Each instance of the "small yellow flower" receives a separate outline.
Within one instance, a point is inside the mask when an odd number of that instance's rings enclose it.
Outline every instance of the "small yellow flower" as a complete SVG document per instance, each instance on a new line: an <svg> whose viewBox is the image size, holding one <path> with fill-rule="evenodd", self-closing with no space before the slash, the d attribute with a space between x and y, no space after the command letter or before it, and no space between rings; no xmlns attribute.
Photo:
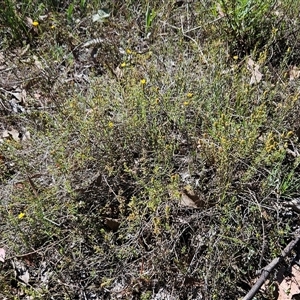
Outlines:
<svg viewBox="0 0 300 300"><path fill-rule="evenodd" d="M121 65L121 67L124 67L122 68L126 67L126 62L123 62Z"/></svg>
<svg viewBox="0 0 300 300"><path fill-rule="evenodd" d="M108 124L108 127L111 128L114 126L114 123L110 121Z"/></svg>
<svg viewBox="0 0 300 300"><path fill-rule="evenodd" d="M187 97L189 98L193 97L193 93L189 93L191 92L187 93Z"/></svg>
<svg viewBox="0 0 300 300"><path fill-rule="evenodd" d="M132 51L130 49L126 49L126 53L128 54L132 54Z"/></svg>
<svg viewBox="0 0 300 300"><path fill-rule="evenodd" d="M189 101L184 101L184 103L182 103L186 106L189 105Z"/></svg>
<svg viewBox="0 0 300 300"><path fill-rule="evenodd" d="M54 29L55 27L55 25L53 25L49 28Z"/></svg>
<svg viewBox="0 0 300 300"><path fill-rule="evenodd" d="M129 216L127 218L128 221L131 221L136 219L136 214L134 213L133 213L129 214Z"/></svg>
<svg viewBox="0 0 300 300"><path fill-rule="evenodd" d="M236 55L234 56L233 57L234 60L238 60L238 56Z"/></svg>
<svg viewBox="0 0 300 300"><path fill-rule="evenodd" d="M171 177L171 181L174 182L178 181L179 177L179 175L177 174L172 174Z"/></svg>
<svg viewBox="0 0 300 300"><path fill-rule="evenodd" d="M18 216L18 219L23 219L25 215L26 214L22 212L22 214L21 212Z"/></svg>
<svg viewBox="0 0 300 300"><path fill-rule="evenodd" d="M36 21L33 21L32 24L34 26L38 26L40 24Z"/></svg>
<svg viewBox="0 0 300 300"><path fill-rule="evenodd" d="M272 35L275 35L277 33L278 29L279 28L272 28Z"/></svg>
<svg viewBox="0 0 300 300"><path fill-rule="evenodd" d="M146 84L146 79L141 79L140 82L143 86L144 85Z"/></svg>

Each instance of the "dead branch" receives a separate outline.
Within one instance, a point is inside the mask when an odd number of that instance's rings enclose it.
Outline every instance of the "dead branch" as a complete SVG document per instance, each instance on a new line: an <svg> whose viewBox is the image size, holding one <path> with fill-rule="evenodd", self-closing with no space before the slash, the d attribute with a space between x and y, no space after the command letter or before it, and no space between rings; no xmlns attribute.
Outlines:
<svg viewBox="0 0 300 300"><path fill-rule="evenodd" d="M268 265L264 268L262 270L260 278L257 281L251 289L243 299L244 300L251 300L259 290L269 276L272 270L286 257L297 244L300 240L300 235L297 235L294 240L291 241L285 248L282 252L280 256L276 258Z"/></svg>

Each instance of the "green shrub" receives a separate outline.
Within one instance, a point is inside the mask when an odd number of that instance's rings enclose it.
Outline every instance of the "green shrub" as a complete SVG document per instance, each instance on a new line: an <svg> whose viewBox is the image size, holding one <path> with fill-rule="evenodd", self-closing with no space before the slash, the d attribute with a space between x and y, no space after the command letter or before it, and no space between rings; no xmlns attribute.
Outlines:
<svg viewBox="0 0 300 300"><path fill-rule="evenodd" d="M222 17L220 29L223 38L227 40L232 55L236 55L243 56L248 54L255 49L259 49L266 44L271 37L275 18L274 10L277 0L258 0L260 1L252 0L218 0L215 9L219 16Z"/></svg>

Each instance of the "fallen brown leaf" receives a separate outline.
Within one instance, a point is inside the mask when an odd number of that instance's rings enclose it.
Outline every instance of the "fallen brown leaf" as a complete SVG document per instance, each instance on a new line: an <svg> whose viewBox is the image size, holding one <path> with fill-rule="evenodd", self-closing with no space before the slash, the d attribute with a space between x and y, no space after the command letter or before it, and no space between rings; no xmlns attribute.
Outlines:
<svg viewBox="0 0 300 300"><path fill-rule="evenodd" d="M200 198L197 194L190 190L188 192L186 189L182 191L180 205L184 207L197 208L204 207L205 202L201 199Z"/></svg>
<svg viewBox="0 0 300 300"><path fill-rule="evenodd" d="M6 253L4 248L0 248L0 261L3 262L5 261L5 253Z"/></svg>
<svg viewBox="0 0 300 300"><path fill-rule="evenodd" d="M110 229L114 231L117 231L120 225L120 224L119 220L110 218L105 218L105 225Z"/></svg>
<svg viewBox="0 0 300 300"><path fill-rule="evenodd" d="M295 265L291 267L291 270L289 276L287 276L283 277L281 282L278 285L278 295L279 293L277 300L290 300L294 299L294 296L300 294L300 289L299 285L300 279L300 273L299 266Z"/></svg>
<svg viewBox="0 0 300 300"><path fill-rule="evenodd" d="M299 78L300 74L300 71L298 67L294 66L289 70L289 73L288 71L290 81L292 81L298 78Z"/></svg>
<svg viewBox="0 0 300 300"><path fill-rule="evenodd" d="M262 78L262 74L259 70L259 67L261 67L250 58L248 58L247 63L247 67L249 71L250 71L252 75L250 81L250 85L259 83L260 82Z"/></svg>
<svg viewBox="0 0 300 300"><path fill-rule="evenodd" d="M20 140L19 135L19 133L16 129L12 128L11 130L7 131L7 132L13 139L14 140L17 142L21 141Z"/></svg>

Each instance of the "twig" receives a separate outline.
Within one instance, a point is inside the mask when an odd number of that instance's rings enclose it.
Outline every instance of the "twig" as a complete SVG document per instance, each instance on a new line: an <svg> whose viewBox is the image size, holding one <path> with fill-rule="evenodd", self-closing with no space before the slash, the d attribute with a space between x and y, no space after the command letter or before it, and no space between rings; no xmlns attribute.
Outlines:
<svg viewBox="0 0 300 300"><path fill-rule="evenodd" d="M40 254L41 256L40 252L49 249L49 248L54 246L57 245L64 240L65 240L70 236L65 236L65 237L58 241L56 241L48 245L32 251L22 254L14 255L7 258L5 259L8 260L15 258L20 258L28 256L34 254Z"/></svg>
<svg viewBox="0 0 300 300"><path fill-rule="evenodd" d="M39 195L38 190L36 187L35 183L34 183L29 175L27 175L27 178L29 182L33 192L36 197L40 196Z"/></svg>
<svg viewBox="0 0 300 300"><path fill-rule="evenodd" d="M59 227L62 225L49 219L44 216L43 218L45 218L43 219Z"/></svg>
<svg viewBox="0 0 300 300"><path fill-rule="evenodd" d="M260 277L251 289L243 299L244 300L251 300L259 290L269 276L272 270L286 257L297 244L300 240L300 235L297 235L294 240L291 241L282 252L280 256L276 258L268 265L266 267L262 269L262 272Z"/></svg>
<svg viewBox="0 0 300 300"><path fill-rule="evenodd" d="M106 175L102 175L103 178L105 182L109 188L116 198L119 197L117 195L112 188L108 182L105 176Z"/></svg>

